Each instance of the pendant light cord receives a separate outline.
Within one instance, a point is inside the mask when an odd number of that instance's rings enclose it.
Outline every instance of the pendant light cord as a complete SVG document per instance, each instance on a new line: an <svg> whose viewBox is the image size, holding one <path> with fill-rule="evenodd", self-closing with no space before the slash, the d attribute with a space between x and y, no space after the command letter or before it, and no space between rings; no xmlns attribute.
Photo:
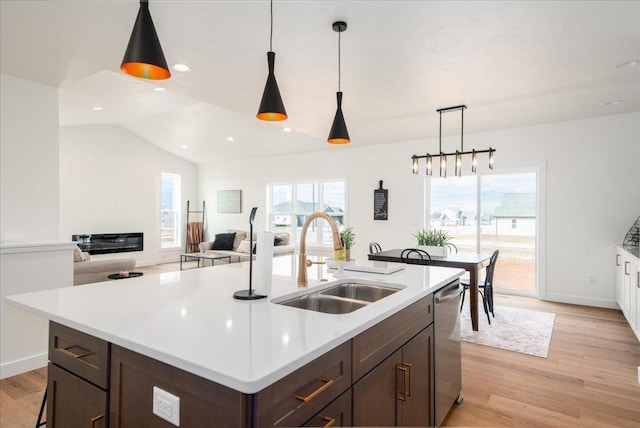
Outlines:
<svg viewBox="0 0 640 428"><path fill-rule="evenodd" d="M273 0L271 0L270 5L270 51L273 51L272 47L273 29Z"/></svg>
<svg viewBox="0 0 640 428"><path fill-rule="evenodd" d="M339 72L338 81L338 92L341 92L341 34L342 30L338 31L339 36L338 43L338 68Z"/></svg>

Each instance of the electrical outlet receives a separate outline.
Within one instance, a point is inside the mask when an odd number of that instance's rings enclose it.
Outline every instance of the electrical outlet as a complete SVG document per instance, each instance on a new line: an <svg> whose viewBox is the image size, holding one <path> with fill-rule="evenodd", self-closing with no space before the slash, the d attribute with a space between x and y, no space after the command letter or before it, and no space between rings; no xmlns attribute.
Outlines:
<svg viewBox="0 0 640 428"><path fill-rule="evenodd" d="M589 275L587 279L587 283L590 285L595 285L596 283L596 276L594 275Z"/></svg>
<svg viewBox="0 0 640 428"><path fill-rule="evenodd" d="M153 388L153 413L163 419L179 427L180 425L180 398L155 386Z"/></svg>

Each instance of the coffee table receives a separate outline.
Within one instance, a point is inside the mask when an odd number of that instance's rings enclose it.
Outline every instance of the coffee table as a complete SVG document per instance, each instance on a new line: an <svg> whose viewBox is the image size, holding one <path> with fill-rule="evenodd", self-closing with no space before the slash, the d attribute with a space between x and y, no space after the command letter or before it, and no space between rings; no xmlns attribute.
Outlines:
<svg viewBox="0 0 640 428"><path fill-rule="evenodd" d="M227 259L227 263L230 264L231 262L231 256L227 255L211 253L185 253L181 254L180 263L180 270L187 270L183 268L183 262L185 262L189 259L197 259L198 263L197 269L205 266L204 261L201 267L201 261L207 260L211 260L211 266L215 266L215 260L222 260Z"/></svg>

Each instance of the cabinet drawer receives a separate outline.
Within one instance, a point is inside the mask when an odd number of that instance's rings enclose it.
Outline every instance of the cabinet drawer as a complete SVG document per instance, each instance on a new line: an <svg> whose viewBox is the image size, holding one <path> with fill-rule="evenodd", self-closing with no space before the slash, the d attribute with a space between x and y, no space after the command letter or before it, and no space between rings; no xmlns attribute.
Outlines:
<svg viewBox="0 0 640 428"><path fill-rule="evenodd" d="M110 344L105 341L54 322L50 322L49 333L49 359L59 366L64 368L88 381L106 390L109 386L109 370Z"/></svg>
<svg viewBox="0 0 640 428"><path fill-rule="evenodd" d="M349 427L353 426L352 421L352 413L351 408L352 404L352 393L350 389L337 399L322 410L313 418L303 426L308 427Z"/></svg>
<svg viewBox="0 0 640 428"><path fill-rule="evenodd" d="M429 295L392 316L384 320L357 336L353 340L353 383L354 383L426 327L433 322L433 295Z"/></svg>
<svg viewBox="0 0 640 428"><path fill-rule="evenodd" d="M49 362L48 371L48 380L47 427L52 428L102 428L108 426L108 393L103 390L60 368Z"/></svg>
<svg viewBox="0 0 640 428"><path fill-rule="evenodd" d="M257 394L256 401L257 408L256 413L257 426L300 426L306 422L333 400L349 388L351 384L351 343L347 342L304 366Z"/></svg>

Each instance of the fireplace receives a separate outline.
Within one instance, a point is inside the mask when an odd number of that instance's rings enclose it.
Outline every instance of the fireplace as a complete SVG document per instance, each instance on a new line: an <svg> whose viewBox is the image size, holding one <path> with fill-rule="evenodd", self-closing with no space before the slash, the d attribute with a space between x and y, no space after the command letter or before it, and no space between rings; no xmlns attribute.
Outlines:
<svg viewBox="0 0 640 428"><path fill-rule="evenodd" d="M109 234L78 234L72 235L72 240L77 242L79 247L82 251L87 252L92 255L97 254L119 253L126 252L143 251L143 233L113 233Z"/></svg>

